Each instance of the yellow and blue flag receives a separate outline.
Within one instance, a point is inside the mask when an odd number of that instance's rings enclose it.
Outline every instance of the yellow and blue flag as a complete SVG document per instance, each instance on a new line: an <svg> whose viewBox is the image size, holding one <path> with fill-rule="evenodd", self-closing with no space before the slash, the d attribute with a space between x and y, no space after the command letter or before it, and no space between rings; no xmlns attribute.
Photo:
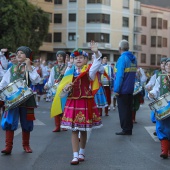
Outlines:
<svg viewBox="0 0 170 170"><path fill-rule="evenodd" d="M64 106L66 101L66 97L65 99L61 99L60 96L61 93L63 89L67 84L71 83L73 78L74 66L72 66L72 68L67 71L59 84L58 88L57 89L56 94L53 101L51 109L51 118L60 114L63 113Z"/></svg>

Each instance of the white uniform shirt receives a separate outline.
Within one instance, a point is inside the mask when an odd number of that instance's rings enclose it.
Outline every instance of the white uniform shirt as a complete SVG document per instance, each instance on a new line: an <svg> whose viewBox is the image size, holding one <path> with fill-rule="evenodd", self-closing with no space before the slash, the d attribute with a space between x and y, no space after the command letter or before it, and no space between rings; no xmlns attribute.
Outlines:
<svg viewBox="0 0 170 170"><path fill-rule="evenodd" d="M6 73L5 73L1 82L0 83L0 90L1 90L5 87L10 83L11 74L10 69L12 68L9 68ZM34 83L39 83L41 79L39 75L34 67L32 67L33 69L33 71L29 72L29 77L31 82Z"/></svg>

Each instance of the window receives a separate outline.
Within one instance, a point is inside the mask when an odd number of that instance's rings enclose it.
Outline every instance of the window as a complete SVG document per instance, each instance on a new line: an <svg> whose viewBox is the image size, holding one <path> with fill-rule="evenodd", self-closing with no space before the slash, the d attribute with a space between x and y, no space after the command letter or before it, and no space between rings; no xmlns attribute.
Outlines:
<svg viewBox="0 0 170 170"><path fill-rule="evenodd" d="M62 40L62 33L60 32L54 32L54 42L61 42Z"/></svg>
<svg viewBox="0 0 170 170"><path fill-rule="evenodd" d="M69 2L77 2L77 0L69 0Z"/></svg>
<svg viewBox="0 0 170 170"><path fill-rule="evenodd" d="M110 6L111 5L110 1L112 0L87 0L87 4L102 4Z"/></svg>
<svg viewBox="0 0 170 170"><path fill-rule="evenodd" d="M105 33L88 33L87 32L86 37L87 42L91 42L91 40L95 40L97 42L109 43L110 41L110 35Z"/></svg>
<svg viewBox="0 0 170 170"><path fill-rule="evenodd" d="M129 41L128 39L130 38L126 35L122 35L122 41L123 39Z"/></svg>
<svg viewBox="0 0 170 170"><path fill-rule="evenodd" d="M75 22L76 20L76 14L69 14L69 22Z"/></svg>
<svg viewBox="0 0 170 170"><path fill-rule="evenodd" d="M162 19L160 18L158 18L158 29L162 29Z"/></svg>
<svg viewBox="0 0 170 170"><path fill-rule="evenodd" d="M146 63L146 54L142 53L141 54L141 63Z"/></svg>
<svg viewBox="0 0 170 170"><path fill-rule="evenodd" d="M146 35L141 35L141 43L142 45L146 45Z"/></svg>
<svg viewBox="0 0 170 170"><path fill-rule="evenodd" d="M76 33L69 33L68 36L68 40L71 41L75 41L76 39Z"/></svg>
<svg viewBox="0 0 170 170"><path fill-rule="evenodd" d="M45 2L52 2L52 0L45 0Z"/></svg>
<svg viewBox="0 0 170 170"><path fill-rule="evenodd" d="M159 53L157 56L157 65L160 66L161 55Z"/></svg>
<svg viewBox="0 0 170 170"><path fill-rule="evenodd" d="M62 4L62 0L54 0L54 4Z"/></svg>
<svg viewBox="0 0 170 170"><path fill-rule="evenodd" d="M48 33L44 40L44 42L50 42L51 44L52 40L52 33Z"/></svg>
<svg viewBox="0 0 170 170"><path fill-rule="evenodd" d="M117 62L117 61L120 56L119 54L115 54L114 57L114 61Z"/></svg>
<svg viewBox="0 0 170 170"><path fill-rule="evenodd" d="M151 36L151 47L156 47L156 36Z"/></svg>
<svg viewBox="0 0 170 170"><path fill-rule="evenodd" d="M123 8L129 8L129 0L123 0Z"/></svg>
<svg viewBox="0 0 170 170"><path fill-rule="evenodd" d="M98 13L94 14L87 14L87 23L101 23L110 24L110 15L108 14L101 14Z"/></svg>
<svg viewBox="0 0 170 170"><path fill-rule="evenodd" d="M155 54L151 54L150 63L150 65L155 65L156 63L156 55Z"/></svg>
<svg viewBox="0 0 170 170"><path fill-rule="evenodd" d="M141 26L147 26L147 17L142 16L141 21Z"/></svg>
<svg viewBox="0 0 170 170"><path fill-rule="evenodd" d="M129 18L125 17L123 17L123 27L129 27Z"/></svg>
<svg viewBox="0 0 170 170"><path fill-rule="evenodd" d="M157 28L156 19L157 18L151 18L151 28L153 29Z"/></svg>
<svg viewBox="0 0 170 170"><path fill-rule="evenodd" d="M87 3L102 3L102 0L88 0Z"/></svg>
<svg viewBox="0 0 170 170"><path fill-rule="evenodd" d="M157 47L162 47L162 37L158 36Z"/></svg>
<svg viewBox="0 0 170 170"><path fill-rule="evenodd" d="M54 23L62 23L62 14L54 14Z"/></svg>
<svg viewBox="0 0 170 170"><path fill-rule="evenodd" d="M167 29L168 27L168 21L167 20L163 20L163 29Z"/></svg>
<svg viewBox="0 0 170 170"><path fill-rule="evenodd" d="M163 47L167 47L167 38L163 38L163 40L161 41L163 41L162 45Z"/></svg>

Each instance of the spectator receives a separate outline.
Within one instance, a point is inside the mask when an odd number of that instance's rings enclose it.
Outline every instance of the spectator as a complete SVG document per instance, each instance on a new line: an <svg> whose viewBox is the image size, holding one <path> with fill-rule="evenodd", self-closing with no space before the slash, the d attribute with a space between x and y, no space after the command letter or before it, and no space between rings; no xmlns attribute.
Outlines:
<svg viewBox="0 0 170 170"><path fill-rule="evenodd" d="M114 91L117 96L118 109L119 113L120 123L122 130L121 132L117 132L116 135L132 135L133 124L132 121L132 107L133 95L135 80L137 65L136 57L130 52L128 51L129 49L129 45L128 41L124 40L121 40L119 44L119 51L121 55L118 60L116 66L116 72L114 86Z"/></svg>

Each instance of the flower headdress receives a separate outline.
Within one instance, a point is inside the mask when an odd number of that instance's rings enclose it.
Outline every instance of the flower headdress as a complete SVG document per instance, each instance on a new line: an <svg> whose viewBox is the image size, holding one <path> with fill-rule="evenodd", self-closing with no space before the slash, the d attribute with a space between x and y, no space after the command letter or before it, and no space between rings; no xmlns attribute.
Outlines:
<svg viewBox="0 0 170 170"><path fill-rule="evenodd" d="M88 53L87 53L81 49L74 49L71 53L70 57L74 58L75 57L81 55L85 56L83 57L88 57Z"/></svg>

